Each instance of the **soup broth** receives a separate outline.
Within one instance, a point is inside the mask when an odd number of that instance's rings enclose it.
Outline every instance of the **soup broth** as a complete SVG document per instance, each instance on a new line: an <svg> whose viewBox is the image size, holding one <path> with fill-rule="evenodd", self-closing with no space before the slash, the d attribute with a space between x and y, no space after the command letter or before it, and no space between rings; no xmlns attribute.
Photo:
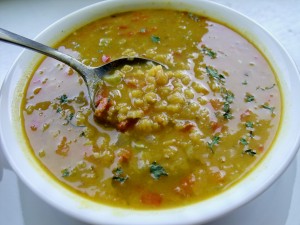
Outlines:
<svg viewBox="0 0 300 225"><path fill-rule="evenodd" d="M22 119L25 134L32 152L41 163L43 168L64 186L84 197L100 203L126 208L145 209L158 209L182 206L200 201L223 192L242 179L260 162L271 146L279 126L281 114L281 102L280 91L276 77L266 59L253 44L228 27L212 20L187 12L163 10L143 10L123 13L100 19L79 29L57 44L59 50L73 56L88 66L99 66L118 58L138 56L156 60L164 64L169 68L152 64L126 65L105 76L99 86L96 111L92 111L84 81L73 69L51 58L46 58L36 69L27 85L22 106Z"/></svg>

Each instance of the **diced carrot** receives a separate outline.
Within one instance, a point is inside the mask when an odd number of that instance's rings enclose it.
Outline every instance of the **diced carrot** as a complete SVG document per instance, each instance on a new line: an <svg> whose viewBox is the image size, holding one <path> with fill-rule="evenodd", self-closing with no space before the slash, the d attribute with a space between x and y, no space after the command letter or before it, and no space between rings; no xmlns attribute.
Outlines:
<svg viewBox="0 0 300 225"><path fill-rule="evenodd" d="M127 29L129 27L126 25L121 25L119 26L118 27L119 30Z"/></svg>
<svg viewBox="0 0 300 225"><path fill-rule="evenodd" d="M263 152L264 150L264 146L263 145L259 145L258 150L259 152Z"/></svg>
<svg viewBox="0 0 300 225"><path fill-rule="evenodd" d="M180 130L184 132L189 132L194 128L196 127L195 124L194 124L190 122L186 123L182 129Z"/></svg>
<svg viewBox="0 0 300 225"><path fill-rule="evenodd" d="M126 131L135 125L138 120L139 119L134 119L128 118L130 119L127 119L118 123L117 126L117 130L121 132L125 132Z"/></svg>
<svg viewBox="0 0 300 225"><path fill-rule="evenodd" d="M130 36L128 37L133 36L136 34L136 33L132 31L128 31L130 32L127 32L127 36Z"/></svg>
<svg viewBox="0 0 300 225"><path fill-rule="evenodd" d="M119 122L117 126L117 129L121 132L125 132L127 129L128 125L128 121L126 120Z"/></svg>
<svg viewBox="0 0 300 225"><path fill-rule="evenodd" d="M139 32L135 32L130 30L120 30L117 34L119 35L117 36L130 37L131 37L137 34Z"/></svg>
<svg viewBox="0 0 300 225"><path fill-rule="evenodd" d="M101 99L106 98L108 97L109 93L107 86L104 85L101 87L101 91L98 91L96 94L94 99L95 105L96 106L98 105Z"/></svg>
<svg viewBox="0 0 300 225"><path fill-rule="evenodd" d="M171 53L173 54L172 55L175 57L181 57L182 55L183 54L179 51L175 51Z"/></svg>
<svg viewBox="0 0 300 225"><path fill-rule="evenodd" d="M211 121L211 127L214 132L221 132L222 128L222 124L218 122L213 121L212 123Z"/></svg>
<svg viewBox="0 0 300 225"><path fill-rule="evenodd" d="M96 108L100 103L103 98L105 98L102 94L101 92L101 94L97 94L94 99L95 105Z"/></svg>
<svg viewBox="0 0 300 225"><path fill-rule="evenodd" d="M140 197L142 203L148 205L157 206L161 205L161 204L163 200L162 196L160 194L152 192L146 192L141 195L141 199Z"/></svg>
<svg viewBox="0 0 300 225"><path fill-rule="evenodd" d="M99 100L99 102L96 107L95 111L94 116L98 118L102 118L105 114L109 108L110 106L110 102L109 98L105 97L107 98L103 98Z"/></svg>
<svg viewBox="0 0 300 225"><path fill-rule="evenodd" d="M111 58L110 56L104 55L102 57L102 62L106 63L110 62Z"/></svg>
<svg viewBox="0 0 300 225"><path fill-rule="evenodd" d="M118 160L119 163L127 163L131 157L132 156L132 152L130 150L126 149L124 149L122 148L117 154L119 159Z"/></svg>

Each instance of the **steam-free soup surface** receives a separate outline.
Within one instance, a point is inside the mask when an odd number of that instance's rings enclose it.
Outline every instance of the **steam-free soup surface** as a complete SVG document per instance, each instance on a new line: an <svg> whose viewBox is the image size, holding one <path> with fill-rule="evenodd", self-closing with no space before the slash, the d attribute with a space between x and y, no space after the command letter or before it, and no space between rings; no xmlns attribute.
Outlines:
<svg viewBox="0 0 300 225"><path fill-rule="evenodd" d="M278 129L281 113L280 91L275 77L268 63L261 54L252 44L230 28L205 18L186 12L159 10L147 10L120 14L101 19L83 27L72 34L58 44L59 50L75 57L87 65L98 66L121 57L141 56L159 61L167 65L168 69L153 64L135 65L125 65L105 77L97 96L97 107L95 113L91 110L85 84L78 74L67 66L47 57L36 69L26 88L22 108L22 117L25 133L28 138L28 144L44 169L66 187L82 196L104 204L137 209L176 207L197 202L223 192L247 175L264 156L270 147Z"/></svg>

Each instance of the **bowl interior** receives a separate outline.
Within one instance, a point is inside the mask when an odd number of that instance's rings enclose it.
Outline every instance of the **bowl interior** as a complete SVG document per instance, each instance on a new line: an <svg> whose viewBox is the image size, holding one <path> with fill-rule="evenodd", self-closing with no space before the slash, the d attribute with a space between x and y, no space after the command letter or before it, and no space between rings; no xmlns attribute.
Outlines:
<svg viewBox="0 0 300 225"><path fill-rule="evenodd" d="M174 0L170 1L162 0L130 0L126 1L120 0L113 0L98 3L82 9L67 16L46 29L35 40L51 46L78 28L94 20L114 13L147 8L162 8L188 11L208 17L228 25L250 40L264 53L277 75L283 92L283 112L280 130L270 152L251 174L230 189L219 195L199 203L184 207L157 211L141 211L115 208L91 202L76 195L63 188L41 170L39 165L29 152L28 148L22 138L22 134L18 118L20 114L18 107L20 103L25 82L42 56L36 53L26 50L19 56L5 80L1 89L0 103L2 119L0 129L2 149L11 166L22 180L38 195L52 205L70 215L87 222L111 224L179 224L197 222L206 222L218 217L246 203L262 192L275 181L287 167L297 152L299 145L299 135L298 128L300 124L298 117L300 110L300 105L294 103L300 94L300 87L299 76L295 65L280 44L264 29L248 18L228 8L208 1L196 0Z"/></svg>

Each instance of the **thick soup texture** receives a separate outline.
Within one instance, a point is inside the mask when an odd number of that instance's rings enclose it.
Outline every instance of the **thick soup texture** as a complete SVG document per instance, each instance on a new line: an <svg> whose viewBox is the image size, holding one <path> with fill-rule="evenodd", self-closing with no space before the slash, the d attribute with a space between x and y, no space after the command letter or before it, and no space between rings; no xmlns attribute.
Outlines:
<svg viewBox="0 0 300 225"><path fill-rule="evenodd" d="M59 50L75 57L87 65L99 66L121 57L141 56L156 60L168 66L168 68L153 64L126 65L105 76L96 97L97 107L95 112L92 111L84 81L76 72L69 67L53 59L47 58L38 66L27 85L22 106L22 118L24 125L24 130L33 153L40 162L42 167L66 187L80 195L98 202L119 207L142 209L156 209L182 206L200 201L223 192L247 175L264 156L272 144L279 126L281 111L281 103L280 90L275 76L263 55L248 41L236 32L223 25L188 12L161 10L145 10L119 14L98 20L81 28L70 35L58 44Z"/></svg>

